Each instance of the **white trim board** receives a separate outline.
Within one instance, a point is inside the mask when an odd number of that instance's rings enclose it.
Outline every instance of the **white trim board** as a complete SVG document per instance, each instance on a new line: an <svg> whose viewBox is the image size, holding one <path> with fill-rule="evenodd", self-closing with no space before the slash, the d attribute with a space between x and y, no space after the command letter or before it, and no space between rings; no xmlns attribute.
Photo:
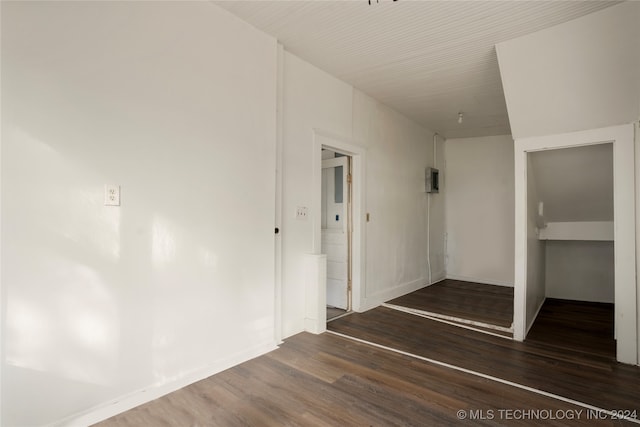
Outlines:
<svg viewBox="0 0 640 427"><path fill-rule="evenodd" d="M614 209L615 293L615 324L617 343L617 361L630 364L638 364L639 355L638 346L638 332L636 269L636 253L635 194L634 129L632 124L554 135L516 139L514 152L515 160L515 269L514 296L514 339L521 341L526 337L528 324L534 322L525 320L527 309L527 157L530 152L606 143L612 143L614 155Z"/></svg>
<svg viewBox="0 0 640 427"><path fill-rule="evenodd" d="M600 241L614 241L614 225L613 221L593 221L591 222L583 221L581 222L552 222L546 223L545 227L540 229L539 240L569 240Z"/></svg>

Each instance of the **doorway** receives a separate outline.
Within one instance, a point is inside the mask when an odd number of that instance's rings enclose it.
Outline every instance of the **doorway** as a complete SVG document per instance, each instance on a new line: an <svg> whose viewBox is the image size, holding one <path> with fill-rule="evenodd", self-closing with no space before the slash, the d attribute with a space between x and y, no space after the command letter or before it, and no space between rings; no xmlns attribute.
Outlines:
<svg viewBox="0 0 640 427"><path fill-rule="evenodd" d="M326 255L326 306L327 320L331 320L341 316L351 311L351 285L352 270L351 257L352 237L351 169L352 157L332 150L328 148L322 148L322 177L321 200L321 252Z"/></svg>
<svg viewBox="0 0 640 427"><path fill-rule="evenodd" d="M350 184L350 206L348 218L350 225L348 236L349 248L350 290L347 300L348 305L344 315L352 311L359 312L367 307L365 283L365 215L366 149L355 143L349 138L343 137L314 128L312 157L313 195L310 211L320 213L322 209L322 150L325 149L345 156L350 160L349 164L352 178ZM314 333L325 332L327 323L326 312L327 283L326 276L326 256L322 250L322 222L321 215L312 214L312 251L307 258L315 273L310 276L306 291L306 307L305 330Z"/></svg>
<svg viewBox="0 0 640 427"><path fill-rule="evenodd" d="M536 217L529 247L539 251L538 259L529 256L529 270L538 271L540 281L544 283L544 302L527 338L559 348L573 349L587 353L597 353L615 358L614 317L615 274L614 269L614 222L613 143L603 143L574 147L528 152L529 209Z"/></svg>
<svg viewBox="0 0 640 427"><path fill-rule="evenodd" d="M521 341L525 338L545 300L545 284L542 274L543 258L536 231L540 209L535 196L536 190L527 179L530 162L529 153L547 150L611 143L613 147L613 199L614 287L616 359L621 362L636 365L638 361L636 266L635 232L636 228L635 219L634 132L632 124L542 137L523 138L515 140L515 266L514 301L514 339Z"/></svg>

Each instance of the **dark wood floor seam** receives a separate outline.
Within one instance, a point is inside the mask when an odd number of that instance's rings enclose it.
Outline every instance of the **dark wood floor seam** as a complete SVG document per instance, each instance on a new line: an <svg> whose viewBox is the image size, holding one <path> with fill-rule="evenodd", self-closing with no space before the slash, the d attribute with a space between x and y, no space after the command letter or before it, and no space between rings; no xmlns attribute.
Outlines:
<svg viewBox="0 0 640 427"><path fill-rule="evenodd" d="M327 333L380 349L389 351L439 366L475 376L491 381L520 389L567 403L600 413L605 414L613 418L617 417L618 413L593 405L538 389L511 381L479 372L466 368L411 353L344 334L329 330L328 329ZM640 425L640 419L630 418L624 420Z"/></svg>

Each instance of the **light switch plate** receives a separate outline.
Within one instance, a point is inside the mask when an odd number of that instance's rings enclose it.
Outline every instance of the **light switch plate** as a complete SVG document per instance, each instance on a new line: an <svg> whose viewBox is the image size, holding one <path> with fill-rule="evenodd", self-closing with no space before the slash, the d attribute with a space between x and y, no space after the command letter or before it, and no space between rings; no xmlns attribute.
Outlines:
<svg viewBox="0 0 640 427"><path fill-rule="evenodd" d="M298 206L296 209L296 219L299 220L306 220L308 216L308 208L304 206Z"/></svg>
<svg viewBox="0 0 640 427"><path fill-rule="evenodd" d="M104 188L104 206L120 206L120 186L118 185L106 184Z"/></svg>

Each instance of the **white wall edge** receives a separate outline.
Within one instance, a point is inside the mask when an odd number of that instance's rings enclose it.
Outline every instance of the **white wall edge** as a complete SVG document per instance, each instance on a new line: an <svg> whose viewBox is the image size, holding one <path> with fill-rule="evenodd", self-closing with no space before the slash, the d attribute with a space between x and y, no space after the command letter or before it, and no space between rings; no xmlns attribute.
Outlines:
<svg viewBox="0 0 640 427"><path fill-rule="evenodd" d="M284 46L278 42L277 50L276 121L276 149L275 204L275 226L281 231L274 236L275 255L274 301L274 338L276 343L281 343L283 334L282 327L282 302L283 298L282 285L282 225L283 195L283 150L284 112L283 108L284 92Z"/></svg>
<svg viewBox="0 0 640 427"><path fill-rule="evenodd" d="M515 140L514 145L514 165L515 181L514 185L515 193L515 241L514 248L515 252L514 263L514 299L513 322L513 338L517 341L523 341L526 336L527 330L525 319L526 315L526 293L527 271L527 200L528 196L527 181L527 154L519 140Z"/></svg>
<svg viewBox="0 0 640 427"><path fill-rule="evenodd" d="M324 254L304 254L305 290L305 312L304 325L305 331L315 334L323 333L326 329L326 292L327 256Z"/></svg>
<svg viewBox="0 0 640 427"><path fill-rule="evenodd" d="M482 284L493 285L507 287L514 287L513 283L502 281L490 279L471 277L464 276L458 275L451 275L447 274L446 279L462 281Z"/></svg>
<svg viewBox="0 0 640 427"><path fill-rule="evenodd" d="M84 412L67 417L53 424L55 426L64 426L81 427L94 424L161 397L230 368L270 352L278 348L275 342L269 342L246 350L221 360L169 382L161 385L148 387L95 407Z"/></svg>
<svg viewBox="0 0 640 427"><path fill-rule="evenodd" d="M529 335L528 334L539 314L546 300L546 296L539 305L531 321L528 323L525 336L526 335Z"/></svg>
<svg viewBox="0 0 640 427"><path fill-rule="evenodd" d="M6 315L6 305L5 292L2 280L2 253L1 249L2 245L2 222L1 218L2 206L2 195L0 190L0 420L2 419L2 409L3 395L2 391L4 382L3 381L3 371L2 366L4 363L5 358L4 327L4 319ZM1 166L2 162L2 122L0 119L0 189L2 188L2 170ZM0 117L2 117L2 104L0 101ZM2 7L0 7L0 23L1 21L1 13ZM0 82L1 78L1 70L0 73ZM0 95L1 93L1 85L0 87Z"/></svg>

